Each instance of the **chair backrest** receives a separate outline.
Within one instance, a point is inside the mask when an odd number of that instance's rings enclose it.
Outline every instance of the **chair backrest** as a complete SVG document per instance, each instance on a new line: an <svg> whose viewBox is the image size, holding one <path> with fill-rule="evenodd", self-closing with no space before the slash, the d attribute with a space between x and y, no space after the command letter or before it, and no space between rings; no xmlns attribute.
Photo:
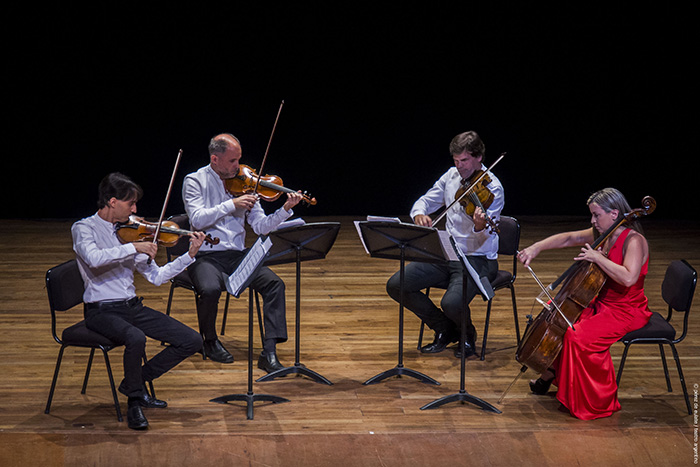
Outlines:
<svg viewBox="0 0 700 467"><path fill-rule="evenodd" d="M685 312L683 333L676 341L678 342L684 338L687 332L688 317L697 282L697 273L693 267L684 260L676 260L669 265L666 271L662 285L662 297L669 307L667 320L669 320L673 311Z"/></svg>
<svg viewBox="0 0 700 467"><path fill-rule="evenodd" d="M57 333L57 325L56 312L68 310L83 302L84 283L78 267L77 260L73 259L52 268L47 271L45 280L52 320L52 333L55 340L60 344L63 344Z"/></svg>
<svg viewBox="0 0 700 467"><path fill-rule="evenodd" d="M72 259L48 270L46 274L46 285L50 307L52 311L65 311L77 305L83 301L84 285L76 260Z"/></svg>
<svg viewBox="0 0 700 467"><path fill-rule="evenodd" d="M519 247L520 231L520 226L518 222L515 218L507 216L501 216L498 224L499 230L499 244L498 255L515 255L517 252Z"/></svg>
<svg viewBox="0 0 700 467"><path fill-rule="evenodd" d="M168 262L169 262L188 251L189 247L189 237L182 235L174 246L166 248L167 258ZM190 230L189 218L187 214L178 214L167 219L177 224L180 229Z"/></svg>

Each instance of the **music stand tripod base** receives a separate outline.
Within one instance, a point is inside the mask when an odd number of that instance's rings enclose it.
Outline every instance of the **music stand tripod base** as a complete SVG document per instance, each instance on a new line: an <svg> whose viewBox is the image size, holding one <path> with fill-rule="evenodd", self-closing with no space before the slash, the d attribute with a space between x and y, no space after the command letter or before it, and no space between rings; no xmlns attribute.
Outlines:
<svg viewBox="0 0 700 467"><path fill-rule="evenodd" d="M361 384L366 385L375 384L387 378L395 376L400 377L404 375L413 377L426 384L440 385L440 383L432 378L417 371L401 366L397 366L393 368L385 371L369 379Z"/></svg>
<svg viewBox="0 0 700 467"><path fill-rule="evenodd" d="M210 400L212 402L224 404L233 401L246 401L247 405L247 419L251 420L254 418L253 411L255 401L262 401L276 403L290 402L289 400L278 396L263 394L257 394L249 393L247 394L234 394L225 396L221 396Z"/></svg>
<svg viewBox="0 0 700 467"><path fill-rule="evenodd" d="M333 383L323 376L316 372L307 368L301 364L296 363L292 366L283 368L267 374L257 379L256 382L263 382L272 380L278 377L282 377L291 374L297 374L309 377L316 382L328 385L333 385Z"/></svg>
<svg viewBox="0 0 700 467"><path fill-rule="evenodd" d="M425 410L434 409L451 402L461 402L463 403L468 402L477 405L482 409L488 411L500 414L502 412L490 404L466 392L460 390L458 393L446 396L429 403L420 408L420 410Z"/></svg>

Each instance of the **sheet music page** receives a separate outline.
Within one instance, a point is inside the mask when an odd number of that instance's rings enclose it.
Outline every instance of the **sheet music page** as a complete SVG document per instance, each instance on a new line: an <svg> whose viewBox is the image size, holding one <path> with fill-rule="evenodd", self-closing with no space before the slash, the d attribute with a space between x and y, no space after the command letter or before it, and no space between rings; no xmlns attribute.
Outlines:
<svg viewBox="0 0 700 467"><path fill-rule="evenodd" d="M459 245L455 242L453 242L454 248L457 252L463 264L476 284L485 300L491 299L495 294L489 281L484 277L480 277L469 261Z"/></svg>
<svg viewBox="0 0 700 467"><path fill-rule="evenodd" d="M238 298L243 289L247 284L251 276L264 259L272 245L271 239L267 236L264 241L261 236L250 249L236 269L229 277L226 283L227 291Z"/></svg>
<svg viewBox="0 0 700 467"><path fill-rule="evenodd" d="M297 218L285 221L284 221L278 225L275 231L291 227L295 227L303 225L307 224L306 223L302 218Z"/></svg>
<svg viewBox="0 0 700 467"><path fill-rule="evenodd" d="M459 261L459 258L455 249L452 245L451 238L447 231L438 230L438 233L440 241L445 258L449 261Z"/></svg>

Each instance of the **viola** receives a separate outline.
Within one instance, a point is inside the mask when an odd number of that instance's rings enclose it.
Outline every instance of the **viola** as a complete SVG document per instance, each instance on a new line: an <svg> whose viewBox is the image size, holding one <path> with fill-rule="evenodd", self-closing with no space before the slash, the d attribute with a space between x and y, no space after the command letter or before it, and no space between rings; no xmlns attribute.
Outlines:
<svg viewBox="0 0 700 467"><path fill-rule="evenodd" d="M297 191L283 186L282 180L279 176L271 175L267 175L260 177L251 167L241 164L237 174L232 178L224 180L224 185L228 193L236 197L250 193L257 193L264 201L274 201L278 199L282 193L293 193ZM312 205L316 205L316 199L304 192L302 192L303 202Z"/></svg>
<svg viewBox="0 0 700 467"><path fill-rule="evenodd" d="M464 209L466 214L473 217L475 211L477 207L481 208L484 214L494 201L495 196L487 187L492 181L488 174L482 170L478 170L459 188L455 195L455 200L457 200ZM492 232L499 232L497 224L486 214L486 222L490 227Z"/></svg>
<svg viewBox="0 0 700 467"><path fill-rule="evenodd" d="M168 247L175 246L181 236L188 236L194 232L182 229L174 222L166 220L160 223L160 229L158 229L158 223L149 222L140 217L130 216L128 223L117 224L117 235L122 243L129 243L143 241L153 242L157 229L158 231L158 244ZM215 245L219 243L219 238L212 238L208 233L204 241L211 245Z"/></svg>

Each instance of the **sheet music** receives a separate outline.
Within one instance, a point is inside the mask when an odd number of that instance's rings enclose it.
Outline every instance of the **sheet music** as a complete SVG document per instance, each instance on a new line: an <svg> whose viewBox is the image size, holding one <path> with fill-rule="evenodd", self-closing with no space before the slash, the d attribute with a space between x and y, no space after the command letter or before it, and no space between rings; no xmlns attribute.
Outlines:
<svg viewBox="0 0 700 467"><path fill-rule="evenodd" d="M252 275L257 269L267 255L272 245L272 240L268 237L259 237L255 243L250 249L236 269L229 277L226 283L227 291L236 297L239 297L241 293L248 284Z"/></svg>
<svg viewBox="0 0 700 467"><path fill-rule="evenodd" d="M479 289L485 300L490 300L495 294L495 293L490 283L486 277L480 277L468 260L458 243L453 241L454 250L458 253L462 263L466 268Z"/></svg>
<svg viewBox="0 0 700 467"><path fill-rule="evenodd" d="M295 227L303 225L307 224L306 223L302 218L296 218L294 219L293 219L281 222L275 230L279 230L291 227Z"/></svg>

